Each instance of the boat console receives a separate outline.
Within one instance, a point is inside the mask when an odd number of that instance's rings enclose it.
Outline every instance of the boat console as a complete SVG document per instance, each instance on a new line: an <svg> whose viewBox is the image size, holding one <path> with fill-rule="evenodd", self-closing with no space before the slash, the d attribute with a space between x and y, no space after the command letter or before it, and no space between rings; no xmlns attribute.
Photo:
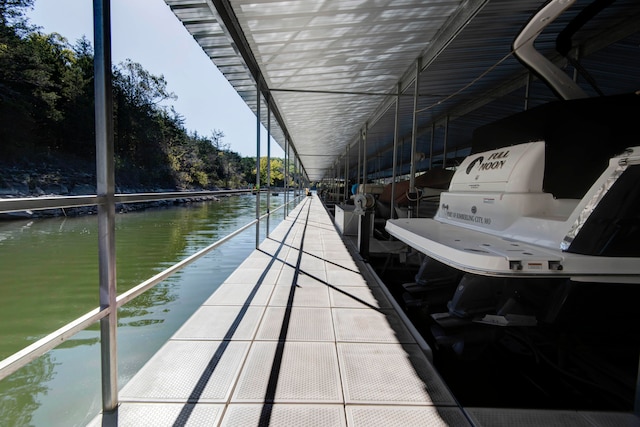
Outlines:
<svg viewBox="0 0 640 427"><path fill-rule="evenodd" d="M393 236L430 257L459 270L487 276L536 278L547 277L564 277L579 281L640 283L640 249L637 244L640 225L640 147L629 148L611 159L606 168L581 199L560 199L543 189L547 149L544 140L504 147L468 156L458 168L447 191L441 194L439 209L434 218L397 219L387 221L386 230ZM573 180L574 176L564 176L565 180Z"/></svg>

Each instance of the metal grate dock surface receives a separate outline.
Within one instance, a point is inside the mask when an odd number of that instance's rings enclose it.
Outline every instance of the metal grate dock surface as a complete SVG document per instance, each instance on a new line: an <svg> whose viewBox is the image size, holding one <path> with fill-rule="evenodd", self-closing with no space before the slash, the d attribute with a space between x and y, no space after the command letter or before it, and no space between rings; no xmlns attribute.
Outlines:
<svg viewBox="0 0 640 427"><path fill-rule="evenodd" d="M91 426L367 426L446 426L541 425L639 425L637 418L629 414L614 414L616 418L593 413L469 409L460 408L423 351L377 283L368 283L340 237L320 200L314 195L297 206L290 214L126 385L119 393L120 405L116 413L100 415L92 421Z"/></svg>

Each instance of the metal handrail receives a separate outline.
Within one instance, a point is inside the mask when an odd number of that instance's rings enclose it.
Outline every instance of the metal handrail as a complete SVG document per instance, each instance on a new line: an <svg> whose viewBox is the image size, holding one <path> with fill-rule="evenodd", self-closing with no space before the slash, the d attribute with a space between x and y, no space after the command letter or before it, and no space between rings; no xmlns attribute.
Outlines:
<svg viewBox="0 0 640 427"><path fill-rule="evenodd" d="M90 195L82 195L80 196L60 196L38 197L6 198L0 198L0 213L7 213L31 210L38 210L62 208L82 207L99 205L107 203L104 196ZM227 190L205 191L174 192L152 193L120 193L114 195L114 203L131 203L181 199L186 198L206 197L226 195L243 194L251 192L250 188L245 190Z"/></svg>
<svg viewBox="0 0 640 427"><path fill-rule="evenodd" d="M8 357L0 361L0 381L67 340L79 332L85 329L111 313L111 307L100 308L98 307L72 321L46 336ZM253 226L272 213L294 202L297 198L293 199L277 207L272 211L267 213L232 232L206 247L123 293L116 298L116 309L136 298L154 286L233 238ZM193 193L180 193L180 198L191 197L205 192L195 192ZM159 197L152 200L169 200L177 197L161 198L161 194L177 194L175 193L153 193ZM5 201L18 199L0 199L0 212ZM52 197L47 199L71 199L68 197ZM15 210L23 210L24 204L15 204L21 208ZM28 200L30 204L32 199L21 199L24 201ZM41 207L41 209L48 209L52 207ZM132 199L140 202L143 199ZM62 207L57 203L54 207ZM152 199L146 198L147 201Z"/></svg>
<svg viewBox="0 0 640 427"><path fill-rule="evenodd" d="M50 350L56 347L77 333L85 329L109 314L111 309L109 306L103 309L97 308L76 319L30 345L8 357L0 362L0 381L29 363L35 360Z"/></svg>
<svg viewBox="0 0 640 427"><path fill-rule="evenodd" d="M87 196L48 197L18 198L0 199L0 213L8 213L22 211L76 207L91 206L106 203L102 198L95 195L89 195Z"/></svg>

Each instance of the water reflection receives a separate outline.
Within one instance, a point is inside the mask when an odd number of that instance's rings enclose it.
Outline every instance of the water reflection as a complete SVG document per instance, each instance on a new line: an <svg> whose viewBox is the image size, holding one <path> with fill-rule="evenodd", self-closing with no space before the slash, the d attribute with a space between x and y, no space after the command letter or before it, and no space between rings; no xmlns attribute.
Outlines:
<svg viewBox="0 0 640 427"><path fill-rule="evenodd" d="M4 421L12 423L7 425L23 426L32 425L32 417L35 410L39 407L38 396L47 392L47 383L54 377L54 365L49 354L47 354L37 360L4 380L0 384L1 388L0 401L0 413Z"/></svg>
<svg viewBox="0 0 640 427"><path fill-rule="evenodd" d="M0 359L7 356L98 306L97 222L95 217L57 218L0 224L0 293ZM0 382L0 414L5 425L83 425L100 411L100 358L99 333L97 325L78 334L72 339ZM116 216L117 283L119 293L123 292L251 221L255 216L255 198L251 196L225 198L221 202L129 213ZM255 229L251 229L156 286L121 308L118 314L118 339L119 387L123 386L137 371L206 299L253 249L255 244ZM282 219L282 209L271 220L272 227Z"/></svg>
<svg viewBox="0 0 640 427"><path fill-rule="evenodd" d="M118 318L118 326L129 326L140 325L144 322L151 323L162 323L164 319L139 319L142 317L154 315L158 311L160 318L165 310L158 310L155 308L164 306L175 301L178 297L173 286L169 283L161 283L119 309Z"/></svg>

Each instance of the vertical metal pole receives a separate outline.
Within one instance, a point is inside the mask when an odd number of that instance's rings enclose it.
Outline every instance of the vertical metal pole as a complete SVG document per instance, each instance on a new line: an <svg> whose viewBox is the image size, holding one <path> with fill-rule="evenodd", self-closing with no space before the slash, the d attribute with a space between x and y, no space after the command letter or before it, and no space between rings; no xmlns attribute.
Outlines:
<svg viewBox="0 0 640 427"><path fill-rule="evenodd" d="M269 236L270 232L270 210L271 188L271 146L270 142L271 138L271 119L270 96L269 98L269 102L267 102L267 186L267 209L266 236Z"/></svg>
<svg viewBox="0 0 640 427"><path fill-rule="evenodd" d="M296 154L296 179L298 194L299 196L302 192L302 185L303 187L302 180L302 173L301 169L300 160L298 156Z"/></svg>
<svg viewBox="0 0 640 427"><path fill-rule="evenodd" d="M288 153L288 146L289 142L288 137L285 137L284 161L284 200L285 208L284 217L286 218L288 215L288 184L289 176Z"/></svg>
<svg viewBox="0 0 640 427"><path fill-rule="evenodd" d="M421 61L419 57L416 63L416 73L414 91L414 98L412 118L413 118L412 128L411 151L411 155L410 157L411 161L410 168L410 187L409 191L414 193L415 189L415 183L416 161L415 163L417 140L417 115L419 91L419 87L420 65Z"/></svg>
<svg viewBox="0 0 640 427"><path fill-rule="evenodd" d="M303 194L304 182L304 177L301 163L300 158L296 156L297 166L297 174L298 186L299 194Z"/></svg>
<svg viewBox="0 0 640 427"><path fill-rule="evenodd" d="M342 203L344 200L344 190L346 186L345 181L344 172L344 168L341 162L344 159L341 157L338 161L336 166L338 178L337 185L338 202Z"/></svg>
<svg viewBox="0 0 640 427"><path fill-rule="evenodd" d="M364 126L366 127L362 130L363 150L363 167L362 171L363 177L363 185L364 187L367 183L368 172L367 167L367 125Z"/></svg>
<svg viewBox="0 0 640 427"><path fill-rule="evenodd" d="M414 195L412 196L417 198L417 191L415 187L416 161L417 133L417 122L418 108L421 65L421 58L418 58L416 62L416 72L414 93L413 116L412 132L411 155L410 176L409 193ZM412 218L412 201L409 202L408 216Z"/></svg>
<svg viewBox="0 0 640 427"><path fill-rule="evenodd" d="M336 198L337 198L336 202L340 202L341 196L340 186L341 174L341 169L338 161L337 163L336 161L335 172L336 179L335 182L335 186Z"/></svg>
<svg viewBox="0 0 640 427"><path fill-rule="evenodd" d="M298 164L298 159L294 152L293 166L294 172L293 180L294 190L294 197L295 199L298 195L298 185L299 187L298 178L298 168L297 170Z"/></svg>
<svg viewBox="0 0 640 427"><path fill-rule="evenodd" d="M364 215L358 216L359 221L359 233L358 237L359 247L359 252L366 261L369 255L369 245L370 239L369 233L371 229L371 213L366 211ZM367 164L367 124L365 124L365 128L362 129L361 134L361 138L363 142L363 168L362 172L363 176L363 193L366 193L366 188L368 175Z"/></svg>
<svg viewBox="0 0 640 427"><path fill-rule="evenodd" d="M338 189L337 187L338 193L338 201L340 202L344 200L344 190L346 186L344 178L344 168L341 163L343 159L342 157L338 160L337 164L338 180Z"/></svg>
<svg viewBox="0 0 640 427"><path fill-rule="evenodd" d="M429 165L429 169L432 169L433 165L433 149L435 137L435 133L436 127L435 122L433 122L431 128L431 135L430 148Z"/></svg>
<svg viewBox="0 0 640 427"><path fill-rule="evenodd" d="M96 144L96 165L97 195L100 200L98 207L99 293L100 309L109 309L109 315L100 320L101 342L102 407L105 412L114 411L118 406L117 365L117 355L116 260L115 248L114 149L112 85L111 76L111 51L110 0L94 0L93 4L95 53L94 60L95 120Z"/></svg>
<svg viewBox="0 0 640 427"><path fill-rule="evenodd" d="M296 161L295 152L293 152L289 154L293 156L293 159L290 159L290 162L292 170L291 182L293 194L293 196L294 200L297 196L296 179Z"/></svg>
<svg viewBox="0 0 640 427"><path fill-rule="evenodd" d="M258 221L256 224L256 250L259 246L260 240L260 224L259 220L260 216L260 156L261 134L261 123L260 119L261 113L261 99L260 82L257 80L256 87L257 92L256 109L256 180L256 220Z"/></svg>
<svg viewBox="0 0 640 427"><path fill-rule="evenodd" d="M344 203L345 201L345 204L349 197L348 189L349 185L348 171L349 157L349 145L347 145L345 156L344 173L344 186L343 191Z"/></svg>
<svg viewBox="0 0 640 427"><path fill-rule="evenodd" d="M442 169L446 169L447 146L448 132L449 120L449 116L447 115L445 119L444 133L443 150L443 164Z"/></svg>
<svg viewBox="0 0 640 427"><path fill-rule="evenodd" d="M360 172L361 174L361 161L362 141L362 137L361 133L359 133L358 142L358 161L357 180L357 184L362 184ZM356 194L360 193L358 188L356 188L356 189Z"/></svg>
<svg viewBox="0 0 640 427"><path fill-rule="evenodd" d="M396 188L397 162L397 154L398 142L400 137L399 122L400 106L401 90L401 86L398 82L397 88L397 92L395 110L394 129L393 155L392 166L392 179L391 190L390 213L390 218L393 219L396 217L395 212Z"/></svg>

